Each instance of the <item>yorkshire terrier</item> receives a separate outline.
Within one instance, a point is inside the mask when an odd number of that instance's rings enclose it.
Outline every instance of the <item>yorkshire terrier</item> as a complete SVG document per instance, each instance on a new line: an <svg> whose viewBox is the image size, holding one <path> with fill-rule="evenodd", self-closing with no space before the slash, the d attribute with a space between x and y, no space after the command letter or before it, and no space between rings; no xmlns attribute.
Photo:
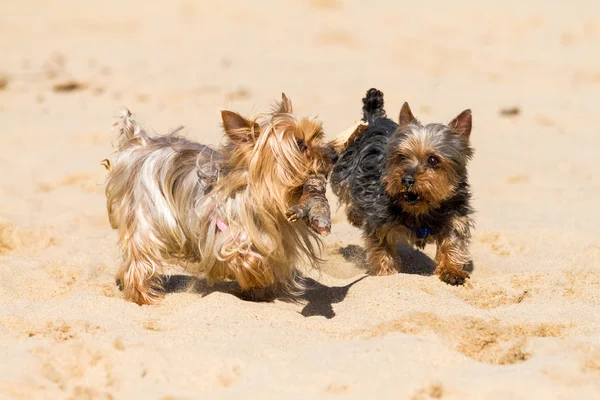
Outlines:
<svg viewBox="0 0 600 400"><path fill-rule="evenodd" d="M109 173L106 187L107 207L111 226L119 231L123 260L117 278L127 299L141 305L154 303L162 297L164 283L159 272L164 264L185 264L191 272L204 275L209 284L222 281L236 281L243 291L255 299L263 292L295 296L303 290L296 265L303 258L310 266L318 266L321 243L318 235L305 224L293 224L288 220L290 207L298 203L306 180L310 175L327 174L336 158L322 140L324 135L321 123L313 119L296 117L292 112L292 102L284 94L271 113L249 120L232 111L221 111L226 141L222 147L214 149L177 135L177 130L165 136L150 136L135 121L129 110L124 109L117 124L120 131L115 163L104 160Z"/></svg>
<svg viewBox="0 0 600 400"><path fill-rule="evenodd" d="M435 274L444 282L455 285L463 284L470 274L462 269L470 260L469 245L474 222L472 218L473 210L470 205L470 191L467 176L467 164L474 152L469 141L472 125L471 110L463 111L447 125L434 123L424 125L414 117L408 104L404 103L397 123L387 117L384 109L383 94L379 90L370 89L363 100L363 125L349 138L334 167L331 177L331 186L339 201L346 206L347 218L352 225L362 229L364 237L371 275L387 275L403 270L396 249L399 242L410 243L421 249L427 244L435 242L437 246Z"/></svg>

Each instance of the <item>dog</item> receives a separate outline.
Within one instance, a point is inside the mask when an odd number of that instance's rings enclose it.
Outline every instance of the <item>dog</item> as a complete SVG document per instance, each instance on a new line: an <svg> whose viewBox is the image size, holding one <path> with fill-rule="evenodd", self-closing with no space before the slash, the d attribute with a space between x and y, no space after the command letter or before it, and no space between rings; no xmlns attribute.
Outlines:
<svg viewBox="0 0 600 400"><path fill-rule="evenodd" d="M149 136L136 121L129 110L124 108L116 125L120 130L115 163L103 161L109 172L106 185L107 209L111 226L118 230L123 262L116 276L126 299L141 305L157 303L164 295L164 280L159 273L164 264L184 264L190 272L205 276L209 284L225 281L236 281L244 293L256 301L272 292L282 296L297 296L304 289L296 266L302 259L315 268L322 262L319 255L322 245L318 235L305 224L292 224L286 215L290 207L299 202L307 176L330 173L336 155L323 142L324 133L321 123L314 119L297 117L293 113L291 100L283 93L282 98L271 112L249 120L234 111L221 111L221 117L226 140L220 148L213 148L187 139L179 135L177 130L165 136Z"/></svg>
<svg viewBox="0 0 600 400"><path fill-rule="evenodd" d="M409 243L422 250L429 243L437 244L435 272L443 282L455 285L463 284L470 275L462 268L471 261L469 250L471 230L474 226L473 210L470 204L471 194L468 180L467 165L474 152L469 140L472 127L472 115L470 110L463 111L447 125L435 123L422 125L413 115L407 102L403 104L398 123L388 118L384 108L383 93L376 89L370 89L363 100L363 125L350 136L331 173L331 185L334 193L345 208L348 221L363 232L370 271L372 275L388 275L403 270L396 249L400 242Z"/></svg>

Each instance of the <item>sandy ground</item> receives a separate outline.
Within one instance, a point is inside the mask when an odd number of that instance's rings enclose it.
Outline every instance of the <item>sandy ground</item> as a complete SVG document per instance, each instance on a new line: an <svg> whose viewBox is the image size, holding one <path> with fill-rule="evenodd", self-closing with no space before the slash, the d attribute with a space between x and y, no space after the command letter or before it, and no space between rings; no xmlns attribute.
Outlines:
<svg viewBox="0 0 600 400"><path fill-rule="evenodd" d="M14 1L0 3L0 320L0 399L99 399L288 398L501 399L524 398L598 398L600 394L600 174L599 139L600 111L600 4L596 1L554 2L541 1L383 2L321 0L305 1L201 1L144 2ZM119 261L116 232L110 230L105 209L101 160L112 155L112 119L121 104L130 107L142 122L161 134L183 123L188 137L212 144L220 143L219 110L228 107L249 115L266 109L284 91L293 99L297 113L320 116L330 138L359 117L363 93L372 86L385 91L388 112L394 115L407 100L418 118L427 122L447 121L466 108L473 109L476 156L470 167L478 221L472 248L475 268L466 287L449 287L433 276L432 248L423 253L407 251L410 272L388 277L365 277L361 238L337 209L332 234L326 239L324 268L301 303L255 303L243 301L227 291L210 291L199 285L193 293L170 293L159 306L143 307L124 301L113 280ZM503 115L500 110L518 106L518 115Z"/></svg>

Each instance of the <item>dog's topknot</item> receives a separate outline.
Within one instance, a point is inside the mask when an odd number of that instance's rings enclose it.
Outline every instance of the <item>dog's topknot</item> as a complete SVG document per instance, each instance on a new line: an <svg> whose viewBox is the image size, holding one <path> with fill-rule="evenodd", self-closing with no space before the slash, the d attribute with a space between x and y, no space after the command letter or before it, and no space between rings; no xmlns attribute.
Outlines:
<svg viewBox="0 0 600 400"><path fill-rule="evenodd" d="M371 124L377 119L386 117L386 113L384 109L384 103L383 94L381 91L374 88L372 88L367 91L365 98L362 99L363 103L363 120Z"/></svg>

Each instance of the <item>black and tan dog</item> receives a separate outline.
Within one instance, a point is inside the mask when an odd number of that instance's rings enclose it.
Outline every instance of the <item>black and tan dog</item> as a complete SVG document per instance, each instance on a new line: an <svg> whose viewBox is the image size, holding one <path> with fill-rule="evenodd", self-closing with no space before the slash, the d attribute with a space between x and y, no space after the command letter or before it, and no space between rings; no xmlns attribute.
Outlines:
<svg viewBox="0 0 600 400"><path fill-rule="evenodd" d="M351 224L363 230L371 273L375 275L387 275L403 269L395 248L401 242L408 242L422 249L429 243L436 243L437 248L435 273L445 282L451 284L462 284L469 275L462 267L470 261L469 245L473 224L469 186L467 178L467 164L473 154L469 141L472 124L471 110L465 110L448 124L421 124L413 115L407 103L402 106L398 124L387 117L383 107L383 94L375 89L370 89L363 100L363 119L368 125L358 129L348 142L333 170L331 184L334 192L345 206L348 219Z"/></svg>

